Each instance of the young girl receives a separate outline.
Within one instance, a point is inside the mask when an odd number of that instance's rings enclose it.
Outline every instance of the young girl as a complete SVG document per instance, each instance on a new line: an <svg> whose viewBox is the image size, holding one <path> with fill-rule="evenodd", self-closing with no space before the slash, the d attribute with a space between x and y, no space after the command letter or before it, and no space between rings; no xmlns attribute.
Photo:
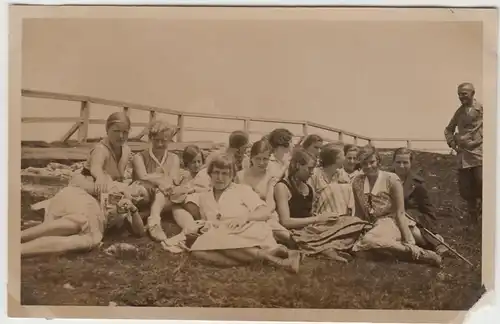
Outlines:
<svg viewBox="0 0 500 324"><path fill-rule="evenodd" d="M182 177L184 182L193 180L201 169L204 164L204 159L203 154L199 147L195 145L189 145L185 147L182 153L182 157L183 167Z"/></svg>
<svg viewBox="0 0 500 324"><path fill-rule="evenodd" d="M168 145L175 134L175 127L170 125L167 121L161 120L156 120L150 127L148 136L150 144L148 148L134 156L133 161L133 179L147 188L149 194L148 201L151 205L150 215L147 222L148 229L150 236L155 240L164 242L167 238L161 226L161 215L162 211L171 209L171 202L169 198L174 184L178 183L180 175L180 160L176 154L168 151Z"/></svg>
<svg viewBox="0 0 500 324"><path fill-rule="evenodd" d="M21 238L22 243L21 255L30 255L57 252L91 249L101 242L107 222L107 216L100 207L101 197L107 193L114 181L122 181L131 151L126 143L130 129L130 121L127 115L121 112L117 112L110 115L107 119L105 128L107 136L93 147L82 172L73 176L68 186L60 191L52 198L41 205L45 205L45 222L22 231Z"/></svg>
<svg viewBox="0 0 500 324"><path fill-rule="evenodd" d="M354 178L362 172L357 156L359 151L359 147L355 145L351 144L344 145L344 155L345 157L343 167L339 169L338 174L338 183L346 183L350 184Z"/></svg>
<svg viewBox="0 0 500 324"><path fill-rule="evenodd" d="M303 253L311 255L320 254L334 260L348 262L345 258L339 255L338 251L349 251L365 227L368 223L351 216L340 219L338 213L325 211L316 215L313 209L314 189L307 183L315 168L316 159L302 148L294 150L290 164L287 177L279 181L275 188L275 199L281 224L290 231L293 239L298 245Z"/></svg>
<svg viewBox="0 0 500 324"><path fill-rule="evenodd" d="M105 232L109 229L127 224L133 234L141 236L145 233L142 219L135 205L144 197L140 187L127 185L119 182L106 181L108 197L119 196L116 200L108 199L98 202L92 195L96 195L98 191L88 192L80 187L70 185L64 188L45 203L45 220L42 224L23 230L21 234L21 256L29 256L50 253L89 250L93 249L101 242Z"/></svg>
<svg viewBox="0 0 500 324"><path fill-rule="evenodd" d="M373 250L391 254L401 259L410 259L438 266L442 263L441 257L435 252L418 247L411 229L416 225L405 217L404 194L403 187L399 178L396 174L380 170L380 156L374 147L367 145L357 155L363 169L363 174L355 177L352 183L356 206L355 210L356 216L373 224L373 228L363 235L353 248L353 251Z"/></svg>

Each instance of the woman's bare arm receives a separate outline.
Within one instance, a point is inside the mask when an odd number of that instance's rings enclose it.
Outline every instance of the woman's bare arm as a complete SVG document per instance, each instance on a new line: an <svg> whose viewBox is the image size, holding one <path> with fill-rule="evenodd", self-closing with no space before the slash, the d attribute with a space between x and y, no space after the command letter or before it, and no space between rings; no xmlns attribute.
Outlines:
<svg viewBox="0 0 500 324"><path fill-rule="evenodd" d="M102 148L98 146L97 146L92 153L90 157L90 167L89 165L91 175L96 179L103 179L106 175L104 171L104 165L106 157L107 152Z"/></svg>
<svg viewBox="0 0 500 324"><path fill-rule="evenodd" d="M133 234L141 237L145 235L146 234L146 230L142 219L137 209L135 212L132 212L131 222L131 226Z"/></svg>
<svg viewBox="0 0 500 324"><path fill-rule="evenodd" d="M276 209L276 203L274 197L274 190L277 181L273 178L269 181L266 199L266 203L271 212L274 212Z"/></svg>
<svg viewBox="0 0 500 324"><path fill-rule="evenodd" d="M140 154L136 154L133 158L133 162L132 160L134 171L139 179L143 181L149 182L155 186L160 186L165 184L165 176L164 174L154 173L148 174L145 165L144 161L141 155Z"/></svg>
<svg viewBox="0 0 500 324"><path fill-rule="evenodd" d="M318 217L292 218L290 216L290 212L288 202L289 189L282 183L278 183L274 189L274 196L276 203L276 209L279 216L280 222L285 228L289 229L300 228L318 222Z"/></svg>
<svg viewBox="0 0 500 324"><path fill-rule="evenodd" d="M271 212L267 206L268 205L262 205L248 215L248 221L265 221L271 218Z"/></svg>
<svg viewBox="0 0 500 324"><path fill-rule="evenodd" d="M396 215L395 220L398 227L401 232L404 241L411 244L415 244L415 240L409 228L407 219L405 215L404 198L403 185L397 180L391 179L391 190L393 199L396 206Z"/></svg>

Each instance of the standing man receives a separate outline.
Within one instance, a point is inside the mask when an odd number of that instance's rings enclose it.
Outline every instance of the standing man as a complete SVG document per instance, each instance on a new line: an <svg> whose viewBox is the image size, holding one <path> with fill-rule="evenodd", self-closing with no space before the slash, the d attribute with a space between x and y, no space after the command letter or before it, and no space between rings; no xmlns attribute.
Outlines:
<svg viewBox="0 0 500 324"><path fill-rule="evenodd" d="M482 209L482 166L483 144L483 105L474 99L475 91L473 84L469 83L463 83L458 86L458 95L461 105L456 111L446 128L444 132L448 146L457 152L458 164L459 164L458 177L459 192L462 198L467 201L469 217L472 221L479 222Z"/></svg>

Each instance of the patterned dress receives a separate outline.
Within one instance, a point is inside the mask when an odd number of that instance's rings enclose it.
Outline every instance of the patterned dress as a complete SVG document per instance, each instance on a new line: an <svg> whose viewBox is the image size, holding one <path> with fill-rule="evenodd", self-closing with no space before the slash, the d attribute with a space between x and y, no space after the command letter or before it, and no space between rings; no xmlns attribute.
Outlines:
<svg viewBox="0 0 500 324"><path fill-rule="evenodd" d="M313 206L313 214L320 214L325 212L329 212L341 215L352 215L352 211L354 207L354 199L351 185L346 183L338 183L336 175L331 179L328 178L322 168L316 168L311 178L310 182L315 194L315 198Z"/></svg>
<svg viewBox="0 0 500 324"><path fill-rule="evenodd" d="M165 180L174 183L174 181L178 181L180 169L180 161L178 156L174 153L169 152L166 148L163 157L161 161L156 158L150 148L137 153L142 159L147 173L150 174L156 173L157 174L162 174L165 176ZM135 183L141 185L147 189L149 198L149 202L152 202L157 192L157 188L152 184L146 181L141 181L138 177L136 170L133 170L132 179Z"/></svg>
<svg viewBox="0 0 500 324"><path fill-rule="evenodd" d="M356 216L362 219L370 222L374 226L368 232L363 235L353 248L354 251L360 251L381 248L389 248L402 241L402 235L400 230L395 221L396 213L396 206L393 201L393 186L401 181L395 173L384 171L380 171L371 191L368 178L363 174L357 176L352 183L355 200L355 208ZM414 226L415 223L405 219L409 227Z"/></svg>
<svg viewBox="0 0 500 324"><path fill-rule="evenodd" d="M300 229L294 229L290 230L292 238L297 244L302 252L307 255L314 255L330 249L345 251L350 250L363 232L366 226L371 224L358 218L350 216L336 218L322 223L308 225ZM287 186L291 194L289 201L290 218L301 218L313 216L313 207L314 195L313 188L308 184L309 193L305 196L298 190L289 178L279 181Z"/></svg>

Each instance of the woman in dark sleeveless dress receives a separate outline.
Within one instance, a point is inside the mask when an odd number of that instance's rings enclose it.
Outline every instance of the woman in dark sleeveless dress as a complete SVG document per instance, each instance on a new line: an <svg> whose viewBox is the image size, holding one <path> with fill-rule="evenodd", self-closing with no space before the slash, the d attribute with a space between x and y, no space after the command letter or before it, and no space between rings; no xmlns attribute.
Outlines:
<svg viewBox="0 0 500 324"><path fill-rule="evenodd" d="M336 223L339 215L327 212L316 215L313 211L314 192L312 187L307 183L316 165L316 159L302 148L294 150L288 171L288 176L279 181L275 188L275 196L277 211L282 225L290 230L292 238L299 247L302 253L309 255L320 254L334 260L348 262L345 258L339 255L339 251L346 251L350 250L368 223L354 218L348 225Z"/></svg>

